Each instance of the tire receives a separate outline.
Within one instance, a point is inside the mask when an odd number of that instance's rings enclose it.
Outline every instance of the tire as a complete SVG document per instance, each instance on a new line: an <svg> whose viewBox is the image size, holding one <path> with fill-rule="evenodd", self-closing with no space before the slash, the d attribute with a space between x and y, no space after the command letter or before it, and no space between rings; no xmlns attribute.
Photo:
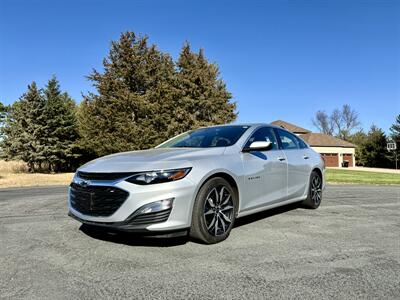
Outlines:
<svg viewBox="0 0 400 300"><path fill-rule="evenodd" d="M322 198L322 179L320 175L315 171L313 171L310 176L309 188L307 197L302 203L305 207L313 209L317 209L320 205Z"/></svg>
<svg viewBox="0 0 400 300"><path fill-rule="evenodd" d="M234 223L238 209L238 197L236 192L226 180L220 177L216 177L207 181L200 189L196 197L193 209L192 218L192 222L190 232L191 237L206 244L214 244L225 240L229 235Z"/></svg>

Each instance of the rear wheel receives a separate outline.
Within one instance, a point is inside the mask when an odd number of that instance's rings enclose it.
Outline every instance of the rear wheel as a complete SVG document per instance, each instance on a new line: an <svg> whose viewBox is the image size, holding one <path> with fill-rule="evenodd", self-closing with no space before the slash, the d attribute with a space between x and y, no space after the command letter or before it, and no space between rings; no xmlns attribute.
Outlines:
<svg viewBox="0 0 400 300"><path fill-rule="evenodd" d="M192 225L190 231L190 236L207 244L211 244L220 242L224 240L228 237L233 226L236 215L238 204L238 198L235 191L229 183L224 179L219 177L215 177L206 182L201 188L196 198L194 205L192 219Z"/></svg>
<svg viewBox="0 0 400 300"><path fill-rule="evenodd" d="M322 179L319 173L315 171L314 170L311 174L310 178L309 189L307 199L304 200L302 204L307 207L313 209L314 209L318 208L321 202L322 198Z"/></svg>

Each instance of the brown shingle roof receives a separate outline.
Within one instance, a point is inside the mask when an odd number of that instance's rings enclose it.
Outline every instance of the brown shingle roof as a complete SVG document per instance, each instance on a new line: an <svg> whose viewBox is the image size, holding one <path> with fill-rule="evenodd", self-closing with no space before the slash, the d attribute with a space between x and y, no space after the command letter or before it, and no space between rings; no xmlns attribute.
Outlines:
<svg viewBox="0 0 400 300"><path fill-rule="evenodd" d="M277 126L282 127L294 133L300 134L304 134L312 132L308 130L300 127L296 125L286 122L282 120L277 120L270 123Z"/></svg>
<svg viewBox="0 0 400 300"><path fill-rule="evenodd" d="M353 148L357 147L355 145L351 143L332 136L321 133L309 133L305 134L302 134L299 136L311 146L332 147L342 147Z"/></svg>

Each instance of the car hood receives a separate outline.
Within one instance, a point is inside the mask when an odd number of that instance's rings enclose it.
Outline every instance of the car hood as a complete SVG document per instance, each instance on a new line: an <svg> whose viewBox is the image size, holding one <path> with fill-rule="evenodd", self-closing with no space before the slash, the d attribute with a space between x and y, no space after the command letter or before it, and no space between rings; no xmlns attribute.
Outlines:
<svg viewBox="0 0 400 300"><path fill-rule="evenodd" d="M161 148L138 151L135 151L119 153L106 156L91 161L79 168L79 171L90 172L135 172L155 170L170 169L188 167L192 167L192 160L197 160L206 159L213 156L217 156L224 153L225 147L220 147L216 148Z"/></svg>

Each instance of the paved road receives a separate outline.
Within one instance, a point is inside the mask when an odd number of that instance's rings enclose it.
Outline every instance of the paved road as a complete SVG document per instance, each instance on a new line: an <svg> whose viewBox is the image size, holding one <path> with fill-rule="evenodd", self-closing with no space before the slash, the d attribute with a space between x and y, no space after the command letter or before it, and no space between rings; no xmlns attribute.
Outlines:
<svg viewBox="0 0 400 300"><path fill-rule="evenodd" d="M100 234L84 231L77 222L66 216L66 187L11 189L0 190L0 298L52 299L57 298L81 299L86 298L117 298L128 297L140 299L146 298L193 299L254 299L283 298L302 299L311 298L342 299L346 298L400 299L400 186L366 186L334 185L327 187L322 206L316 211L290 206L240 220L228 240L218 245L206 246L182 239L144 239L137 236Z"/></svg>

